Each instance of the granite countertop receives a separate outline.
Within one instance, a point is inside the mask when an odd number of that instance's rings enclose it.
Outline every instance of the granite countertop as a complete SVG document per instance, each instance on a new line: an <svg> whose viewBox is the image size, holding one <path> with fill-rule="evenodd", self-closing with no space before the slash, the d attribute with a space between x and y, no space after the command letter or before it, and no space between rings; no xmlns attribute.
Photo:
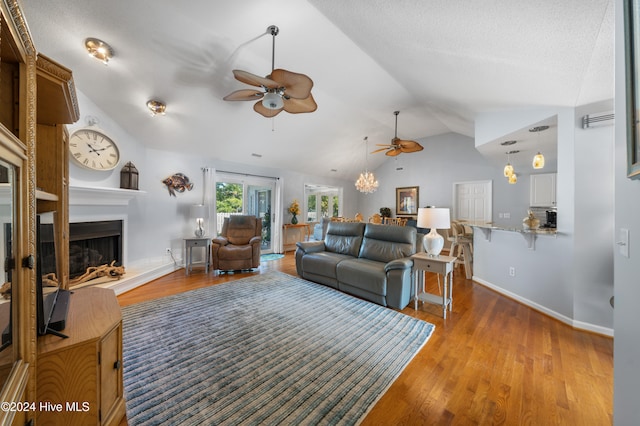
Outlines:
<svg viewBox="0 0 640 426"><path fill-rule="evenodd" d="M557 235L557 228L542 228L542 227L535 229L525 229L522 225L518 226L511 224L500 224L493 222L460 222L463 224L468 226L486 229L491 230L497 230L513 232L526 233L530 234L551 235Z"/></svg>

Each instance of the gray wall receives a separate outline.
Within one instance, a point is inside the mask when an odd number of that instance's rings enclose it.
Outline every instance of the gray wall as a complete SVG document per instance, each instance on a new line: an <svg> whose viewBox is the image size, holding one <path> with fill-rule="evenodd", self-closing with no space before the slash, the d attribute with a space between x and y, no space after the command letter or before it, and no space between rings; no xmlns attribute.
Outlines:
<svg viewBox="0 0 640 426"><path fill-rule="evenodd" d="M640 418L640 407L638 395L638 385L640 381L640 341L638 327L640 323L640 310L637 305L640 298L640 222L639 218L640 206L640 180L630 180L626 178L626 135L625 102L625 79L623 7L623 0L616 0L615 6L616 12L616 87L615 166L615 233L621 228L629 229L630 235L629 258L621 257L614 245L615 307L614 319L615 327L614 354L615 363L614 376L614 415L616 425L637 425Z"/></svg>

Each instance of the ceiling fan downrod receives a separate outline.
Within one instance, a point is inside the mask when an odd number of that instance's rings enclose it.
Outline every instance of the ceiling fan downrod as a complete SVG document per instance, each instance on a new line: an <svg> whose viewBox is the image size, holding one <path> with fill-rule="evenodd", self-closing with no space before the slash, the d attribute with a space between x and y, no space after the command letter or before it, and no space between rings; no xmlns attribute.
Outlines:
<svg viewBox="0 0 640 426"><path fill-rule="evenodd" d="M276 25L272 25L267 28L267 33L271 34L272 36L272 73L275 68L275 36L279 34L279 29Z"/></svg>

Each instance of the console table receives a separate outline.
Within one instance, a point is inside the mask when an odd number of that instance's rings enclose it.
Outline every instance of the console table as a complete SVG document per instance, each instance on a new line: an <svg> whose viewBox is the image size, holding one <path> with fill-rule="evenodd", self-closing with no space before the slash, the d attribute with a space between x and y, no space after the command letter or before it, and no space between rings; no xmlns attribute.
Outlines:
<svg viewBox="0 0 640 426"><path fill-rule="evenodd" d="M288 251L296 249L296 243L299 241L307 241L310 239L311 231L310 232L311 225L306 223L300 223L296 224L283 224L283 248L285 253Z"/></svg>
<svg viewBox="0 0 640 426"><path fill-rule="evenodd" d="M208 273L210 264L211 254L211 246L212 238L205 236L203 237L199 237L185 238L185 272L187 276L190 273L194 264L193 260L192 251L194 247L201 247L205 249L204 256L204 261L198 263L205 265L205 273Z"/></svg>
<svg viewBox="0 0 640 426"><path fill-rule="evenodd" d="M415 279L414 308L418 310L418 301L436 304L441 304L443 309L443 318L446 319L447 311L447 306L451 312L452 306L452 273L454 264L456 257L440 255L438 256L431 256L426 253L422 252L412 255L414 273L416 274ZM427 271L443 275L443 287L442 296L424 292L424 272ZM422 293L418 292L419 282L422 286Z"/></svg>

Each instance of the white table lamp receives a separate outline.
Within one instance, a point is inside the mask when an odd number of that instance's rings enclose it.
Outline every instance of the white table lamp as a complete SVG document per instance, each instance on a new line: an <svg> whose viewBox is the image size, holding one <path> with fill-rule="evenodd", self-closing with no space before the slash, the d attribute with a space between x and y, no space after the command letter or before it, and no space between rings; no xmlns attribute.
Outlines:
<svg viewBox="0 0 640 426"><path fill-rule="evenodd" d="M203 205L191 205L191 217L196 219L196 228L194 232L195 236L199 238L205 236L204 223L204 219L207 215L207 206Z"/></svg>
<svg viewBox="0 0 640 426"><path fill-rule="evenodd" d="M426 208L419 208L417 218L417 227L424 228L429 228L430 232L425 237L423 241L425 251L431 256L438 256L444 246L444 239L441 235L437 233L437 229L450 229L450 212L448 208L442 208L428 207Z"/></svg>

